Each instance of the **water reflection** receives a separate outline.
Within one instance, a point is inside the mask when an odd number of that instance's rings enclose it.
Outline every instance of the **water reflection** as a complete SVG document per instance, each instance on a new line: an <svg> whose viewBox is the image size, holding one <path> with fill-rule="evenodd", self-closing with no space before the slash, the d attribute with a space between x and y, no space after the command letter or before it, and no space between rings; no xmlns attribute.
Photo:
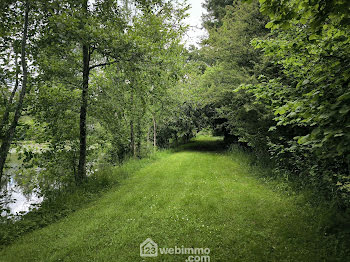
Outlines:
<svg viewBox="0 0 350 262"><path fill-rule="evenodd" d="M25 214L33 208L34 208L43 201L43 197L39 193L37 188L34 182L25 184L20 182L16 178L16 174L20 172L18 164L10 163L10 167L5 171L5 181L4 181L0 191L0 208L2 208L1 216L7 216L12 215L16 216Z"/></svg>
<svg viewBox="0 0 350 262"><path fill-rule="evenodd" d="M45 168L37 167L23 168L21 161L15 158L15 150L13 156L9 162L8 167L5 171L4 180L0 189L0 212L2 217L7 216L15 216L17 217L26 213L33 208L37 208L44 199L40 191L39 184L47 189L54 190L59 190L67 181L63 182L52 179L46 179L43 175ZM87 175L88 177L98 170L93 168L97 162L91 161L86 162L87 170ZM35 153L39 151L31 150ZM42 193L46 190L42 189Z"/></svg>

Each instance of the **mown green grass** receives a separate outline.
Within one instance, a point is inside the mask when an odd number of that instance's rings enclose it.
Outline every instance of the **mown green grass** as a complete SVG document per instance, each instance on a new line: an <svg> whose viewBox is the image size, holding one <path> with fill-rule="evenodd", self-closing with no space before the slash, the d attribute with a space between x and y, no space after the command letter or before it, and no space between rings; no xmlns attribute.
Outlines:
<svg viewBox="0 0 350 262"><path fill-rule="evenodd" d="M70 184L60 190L57 190L45 192L45 199L40 205L40 209L34 209L30 212L22 216L20 220L7 217L1 217L0 224L0 250L13 242L19 237L33 230L44 227L51 224L84 207L89 203L99 198L112 187L114 188L131 175L146 166L156 161L169 155L172 152L168 150L162 150L154 153L145 158L141 159L130 158L125 160L121 165L113 166L102 162L98 167L98 171L93 174L83 185L77 186L74 184ZM11 163L17 164L20 160L15 159Z"/></svg>
<svg viewBox="0 0 350 262"><path fill-rule="evenodd" d="M250 167L248 155L238 151L228 154L220 150L221 144L216 139L200 138L173 153L164 155L156 161L143 167L119 185L106 192L102 197L58 222L24 236L0 252L0 261L131 261L185 261L187 255L161 255L156 258L140 258L138 245L150 236L161 247L206 247L211 249L211 261L336 261L337 252L334 239L325 236L322 230L329 219L329 213L324 207L314 208L306 202L303 194L288 196L268 185L257 178L259 169Z"/></svg>

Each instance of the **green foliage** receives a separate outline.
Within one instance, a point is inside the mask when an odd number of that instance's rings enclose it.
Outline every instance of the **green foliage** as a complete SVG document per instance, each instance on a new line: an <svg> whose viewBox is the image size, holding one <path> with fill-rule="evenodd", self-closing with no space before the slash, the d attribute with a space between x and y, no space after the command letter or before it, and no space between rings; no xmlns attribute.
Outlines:
<svg viewBox="0 0 350 262"><path fill-rule="evenodd" d="M277 1L273 0L259 0L261 7L261 12L269 16L272 20L266 26L270 28L281 28L287 30L298 24L307 24L314 32L318 33L324 25L329 23L332 20L337 20L337 27L345 29L349 26L349 9L350 5L348 1L344 0L332 0L326 1L318 0L314 1L302 0L294 0L285 2L281 4Z"/></svg>
<svg viewBox="0 0 350 262"><path fill-rule="evenodd" d="M283 66L284 79L273 79L260 85L252 90L262 103L270 103L276 124L273 133L278 134L285 134L276 141L271 139L271 150L274 157L279 164L279 169L290 170L309 181L325 191L340 199L348 205L350 179L348 175L349 171L350 137L350 124L348 114L350 106L347 96L348 92L350 70L349 65L350 37L348 27L344 25L343 15L335 14L331 11L321 16L323 7L315 14L311 15L309 11L314 7L304 5L304 9L296 10L299 15L289 20L294 26L284 30L276 30L270 40L256 41L255 46L264 50L264 53L277 63ZM287 128L289 133L283 132ZM274 21L270 24L279 24Z"/></svg>
<svg viewBox="0 0 350 262"><path fill-rule="evenodd" d="M225 16L220 16L220 26L209 29L209 38L203 42L204 58L210 65L200 77L200 85L204 88L208 103L216 111L214 127L228 137L233 135L233 140L245 143L263 155L270 155L275 165L277 174L299 182L301 187L313 186L327 198L336 199L341 206L350 206L350 179L349 175L350 159L349 85L350 67L350 46L348 1L289 1L283 2L266 0L252 3L235 3L225 8ZM221 2L212 2L221 11ZM210 13L214 7L207 6ZM264 16L269 15L271 22Z"/></svg>
<svg viewBox="0 0 350 262"><path fill-rule="evenodd" d="M84 4L88 1L30 1L31 7L28 53L31 92L24 102L24 109L11 152L16 149L20 167L16 175L12 177L17 183L27 185L32 190L39 190L46 200L53 194L70 189L80 191L74 185L74 177L77 177L80 152L81 111L85 101L81 99L83 82L82 71L83 58L82 47L88 45L90 85L88 89L87 104L87 146L86 169L88 177L87 184L92 180L100 165L113 166L134 157L147 157L157 148L169 145L173 138L185 136L181 130L168 131L168 126L175 122L183 110L180 99L172 97L178 82L183 77L184 51L181 39L187 27L182 21L186 16L187 4L176 1L124 1L95 1L84 10ZM0 12L1 17L7 17L0 25L1 33L7 26L10 30L0 36L0 51L4 58L0 62L1 89L0 112L3 117L17 74L21 79L21 73L16 68L18 43L21 38L23 1L7 1L11 8L5 7ZM51 209L43 204L42 208L44 213ZM14 101L18 99L18 91L14 90ZM10 119L14 108L10 107ZM38 149L25 144L37 145ZM16 19L14 10L19 11Z"/></svg>
<svg viewBox="0 0 350 262"><path fill-rule="evenodd" d="M225 8L237 2L236 0L205 0L204 4L201 5L207 10L207 14L203 14L202 16L204 24L206 28L211 28L217 26L221 26L222 24L222 20L225 16L226 12Z"/></svg>
<svg viewBox="0 0 350 262"><path fill-rule="evenodd" d="M251 5L237 2L234 6L226 7L226 14L222 21L222 27L209 29L209 37L205 42L208 46L204 46L205 57L209 57L210 65L201 77L200 85L202 86L206 98L206 102L212 109L216 113L210 117L214 118L213 123L215 129L223 134L228 139L247 143L251 146L262 149L267 147L265 136L271 122L272 118L265 106L254 103L254 96L245 90L239 88L242 83L256 83L261 71L266 67L261 51L253 48L250 44L251 40L257 37L264 38L269 31L264 28L266 21L266 17L262 16L259 11L259 7L257 3Z"/></svg>

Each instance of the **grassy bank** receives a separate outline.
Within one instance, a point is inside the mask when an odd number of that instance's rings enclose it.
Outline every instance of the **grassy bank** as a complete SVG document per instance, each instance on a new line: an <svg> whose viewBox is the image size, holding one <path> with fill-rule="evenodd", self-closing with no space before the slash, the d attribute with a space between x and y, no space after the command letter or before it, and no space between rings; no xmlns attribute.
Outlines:
<svg viewBox="0 0 350 262"><path fill-rule="evenodd" d="M146 166L170 154L170 151L159 151L143 159L129 159L119 166L101 166L99 171L89 178L86 183L78 187L72 186L59 191L49 192L44 201L39 209L34 209L30 212L22 216L20 220L9 219L0 224L0 249L2 249L11 243L20 236L36 229L42 228L57 221L82 208L92 202L100 198L107 191L117 187L126 179L131 175Z"/></svg>
<svg viewBox="0 0 350 262"><path fill-rule="evenodd" d="M140 165L135 172L130 172L128 178L106 191L97 199L88 203L82 208L53 224L25 235L0 252L0 260L5 261L143 261L140 255L140 243L150 237L161 247L187 247L210 248L210 261L345 261L345 250L334 236L327 235L326 228L332 220L332 211L325 206L313 207L307 200L307 196L302 193L294 194L286 194L281 190L275 189L276 183L261 179L267 171L251 164L249 155L239 150L234 150L230 153L223 151L221 142L214 139L202 138L181 147L173 153L167 152L151 162L139 162L131 163L129 168L134 171L135 165ZM185 261L189 255L160 255L155 258L143 259L147 261Z"/></svg>

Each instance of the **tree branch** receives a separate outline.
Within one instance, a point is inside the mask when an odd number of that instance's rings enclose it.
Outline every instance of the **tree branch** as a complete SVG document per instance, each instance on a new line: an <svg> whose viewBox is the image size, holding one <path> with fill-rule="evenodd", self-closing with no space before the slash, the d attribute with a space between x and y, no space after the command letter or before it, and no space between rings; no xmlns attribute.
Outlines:
<svg viewBox="0 0 350 262"><path fill-rule="evenodd" d="M104 66L113 64L118 62L118 60L114 60L116 61L102 63L100 64L93 65L89 67L89 71L90 70L94 68Z"/></svg>

